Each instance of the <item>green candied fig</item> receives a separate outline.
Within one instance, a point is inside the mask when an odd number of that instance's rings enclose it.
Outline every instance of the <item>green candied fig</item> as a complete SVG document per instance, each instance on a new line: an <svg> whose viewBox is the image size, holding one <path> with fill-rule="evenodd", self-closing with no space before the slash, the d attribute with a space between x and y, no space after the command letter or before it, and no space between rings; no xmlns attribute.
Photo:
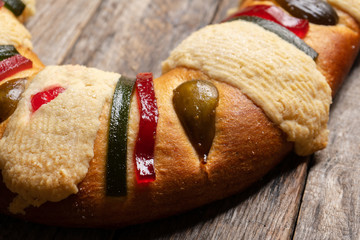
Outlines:
<svg viewBox="0 0 360 240"><path fill-rule="evenodd" d="M25 85L27 81L26 79L15 79L5 82L4 84L0 85L0 123L4 121L10 116L12 115L16 108L21 96L25 89Z"/></svg>
<svg viewBox="0 0 360 240"><path fill-rule="evenodd" d="M202 161L206 163L208 154L210 150L215 134L215 111L219 101L219 94L215 85L207 81L201 80L192 80L179 85L174 91L173 102L175 110L186 133L193 146L197 152Z"/></svg>

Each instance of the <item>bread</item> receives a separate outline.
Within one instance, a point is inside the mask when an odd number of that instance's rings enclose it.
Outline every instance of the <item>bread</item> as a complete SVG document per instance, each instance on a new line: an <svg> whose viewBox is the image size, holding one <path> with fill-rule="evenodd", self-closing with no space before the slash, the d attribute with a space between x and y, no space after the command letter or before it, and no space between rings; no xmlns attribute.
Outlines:
<svg viewBox="0 0 360 240"><path fill-rule="evenodd" d="M212 79L203 72L182 67L177 67L154 81L159 111L159 120L157 130L155 151L156 165L156 181L146 185L137 184L134 174L133 153L139 120L136 99L133 95L131 106L128 142L127 175L128 193L126 197L115 198L105 196L105 163L107 148L107 138L110 104L105 104L100 117L101 123L95 139L94 152L87 175L78 186L79 192L59 202L48 202L38 207L28 207L25 215L16 215L27 220L48 224L71 226L123 226L148 221L178 213L230 195L242 190L258 180L283 159L293 148L293 143L287 141L287 135L267 117L264 111L238 89L230 84ZM219 91L219 104L216 110L216 132L214 141L206 165L201 162L184 131L173 107L172 99L174 89L182 83L194 79L200 79L212 82ZM330 27L311 25L309 33L304 40L320 54L316 62L319 70L326 78L334 94L339 87L358 52L360 39L358 23L347 14L339 11L341 22L347 24ZM8 208L16 194L11 193L4 184L0 184L0 211L9 214ZM0 132L1 137L6 127L6 122L1 125ZM318 39L330 39L326 43Z"/></svg>

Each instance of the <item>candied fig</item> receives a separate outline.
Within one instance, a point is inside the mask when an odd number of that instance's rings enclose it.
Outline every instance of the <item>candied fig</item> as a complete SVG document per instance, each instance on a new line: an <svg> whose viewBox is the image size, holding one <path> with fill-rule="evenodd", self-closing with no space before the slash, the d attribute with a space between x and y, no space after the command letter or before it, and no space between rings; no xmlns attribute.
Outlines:
<svg viewBox="0 0 360 240"><path fill-rule="evenodd" d="M292 15L298 18L306 19L310 22L315 24L324 25L336 25L338 21L338 16L336 12L332 6L325 1L319 0L276 0L280 5Z"/></svg>
<svg viewBox="0 0 360 240"><path fill-rule="evenodd" d="M175 110L188 137L202 161L205 163L215 135L215 112L219 99L219 94L215 85L207 81L199 80L192 80L182 84L174 90L173 102Z"/></svg>
<svg viewBox="0 0 360 240"><path fill-rule="evenodd" d="M5 82L4 84L0 85L0 123L6 120L15 110L20 99L21 95L25 89L26 79L16 79Z"/></svg>

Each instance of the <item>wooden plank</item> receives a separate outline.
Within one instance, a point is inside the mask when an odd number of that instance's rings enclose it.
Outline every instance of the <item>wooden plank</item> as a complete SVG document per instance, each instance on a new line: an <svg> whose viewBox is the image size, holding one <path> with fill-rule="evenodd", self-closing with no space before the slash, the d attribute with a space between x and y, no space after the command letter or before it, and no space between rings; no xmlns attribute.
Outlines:
<svg viewBox="0 0 360 240"><path fill-rule="evenodd" d="M360 179L360 112L360 57L359 57L349 78L346 82L337 96L332 107L330 122L329 127L331 130L329 145L325 150L316 154L309 175L303 199L297 227L295 234L295 239L360 239L360 189L359 185Z"/></svg>
<svg viewBox="0 0 360 240"><path fill-rule="evenodd" d="M61 63L69 50L73 45L84 27L97 9L101 1L102 0L75 0L77 1L69 0L37 0L37 14L26 23L26 27L31 31L34 48L34 52L36 52L45 65L57 64Z"/></svg>
<svg viewBox="0 0 360 240"><path fill-rule="evenodd" d="M71 0L38 0L38 15L27 24L33 33L35 50L46 64L66 63L87 65L132 76L141 71L153 71L158 77L160 73L160 63L178 43L192 32L211 22L220 22L229 8L236 5L237 1L231 0L191 1L139 0L127 1L105 0L101 1ZM288 239L292 237L301 198L307 174L308 160L291 156L261 181L243 193L208 205L181 215L149 223L117 230L75 229L50 227L18 221L6 216L0 216L0 239L20 238L25 239L136 239L146 238L161 239L240 239ZM351 218L354 232L358 215L356 211ZM296 238L309 237L311 232L302 235L297 231ZM304 222L300 216L299 227ZM335 119L335 125L342 122ZM355 159L360 155L353 155Z"/></svg>
<svg viewBox="0 0 360 240"><path fill-rule="evenodd" d="M207 1L205 5L204 2L199 0L193 1L169 1L159 0L127 1L105 0L92 20L84 30L79 39L65 60L65 63L74 64L82 64L91 67L96 67L106 71L114 71L129 76L134 76L140 72L152 71L154 75L159 76L161 71L161 61L165 59L169 55L169 51L175 47L182 40L192 32L206 25L211 21L217 6L217 1L213 0Z"/></svg>

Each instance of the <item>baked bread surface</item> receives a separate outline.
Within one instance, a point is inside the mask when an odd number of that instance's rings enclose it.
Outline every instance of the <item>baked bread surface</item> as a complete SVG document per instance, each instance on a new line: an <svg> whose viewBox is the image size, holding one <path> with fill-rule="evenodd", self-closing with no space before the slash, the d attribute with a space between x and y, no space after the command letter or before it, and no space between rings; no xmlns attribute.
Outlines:
<svg viewBox="0 0 360 240"><path fill-rule="evenodd" d="M61 224L73 226L81 226L85 221L87 225L125 225L174 214L235 193L257 180L278 163L292 149L292 144L287 142L284 134L268 120L262 111L237 89L226 84L213 81L220 93L220 100L216 116L216 136L206 164L202 164L181 126L172 105L172 91L182 82L194 79L211 80L200 72L187 69L176 69L155 80L155 86L160 118L157 132L155 152L157 180L152 183L144 185L140 185L135 182L133 162L132 158L138 118L136 106L131 108L131 120L129 132L128 152L128 196L120 198L106 197L104 173L107 143L108 118L109 106L105 107L101 116L101 126L95 141L94 156L87 176L79 186L79 193L68 198L58 203L47 203L37 209L33 207L26 209L26 219L55 224ZM1 199L0 209L6 209L13 196L3 185L1 191L7 192L6 197ZM132 105L138 104L133 97Z"/></svg>
<svg viewBox="0 0 360 240"><path fill-rule="evenodd" d="M20 218L47 224L70 226L123 226L146 221L178 213L233 194L245 188L263 176L286 156L293 149L293 144L286 141L286 135L266 117L262 110L237 89L229 85L211 79L200 71L183 68L177 68L154 80L160 118L157 130L155 151L156 181L145 185L138 185L134 176L133 155L138 119L136 98L133 96L129 129L127 182L128 186L128 196L119 198L105 197L105 179L104 179L109 113L110 105L105 105L100 117L101 123L95 142L94 149L95 154L86 177L79 185L79 193L57 203L47 203L38 208L32 207L26 209L26 215L19 215ZM172 105L173 90L182 83L194 79L200 79L213 82L219 91L220 101L216 111L216 134L206 165L201 162L180 124ZM359 26L347 13L339 12L341 24L333 27L311 25L309 33L304 40L320 54L317 63L319 70L323 73L331 87L334 94L348 72L359 49ZM14 196L0 181L0 210L4 213L9 213L7 209ZM0 126L0 137L6 126L6 122Z"/></svg>

